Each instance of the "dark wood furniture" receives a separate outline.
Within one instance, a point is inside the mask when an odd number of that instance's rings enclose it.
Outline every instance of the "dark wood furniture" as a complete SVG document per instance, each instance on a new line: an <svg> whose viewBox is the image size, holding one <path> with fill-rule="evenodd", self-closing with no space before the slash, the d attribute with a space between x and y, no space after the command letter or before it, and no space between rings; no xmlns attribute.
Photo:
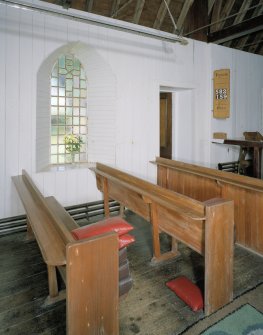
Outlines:
<svg viewBox="0 0 263 335"><path fill-rule="evenodd" d="M205 314L209 315L231 301L233 296L233 247L234 213L233 202L221 199L213 199L206 202L201 202L151 183L111 167L99 163L92 169L96 175L98 189L103 192L106 216L109 216L108 199L114 199L152 223L154 261L161 261L178 255L177 246L177 241L181 241L205 257L205 282L204 305ZM160 231L169 234L172 238L172 251L161 255L159 236Z"/></svg>
<svg viewBox="0 0 263 335"><path fill-rule="evenodd" d="M157 157L154 163L157 165L158 173L158 185L163 187L188 196L199 201L205 201L213 197L221 197L234 201L235 217L235 235L236 243L260 254L263 255L263 180L217 170L172 160Z"/></svg>
<svg viewBox="0 0 263 335"><path fill-rule="evenodd" d="M44 198L28 174L23 170L22 175L16 176L12 178L24 207L27 215L28 238L36 238L48 271L49 295L46 303L50 304L66 297L67 335L86 334L90 335L103 333L119 335L118 316L118 304L119 300L118 283L119 278L118 257L118 239L116 233L109 233L77 242L69 232L78 226L54 197ZM60 271L66 285L66 293L58 290L56 268Z"/></svg>
<svg viewBox="0 0 263 335"><path fill-rule="evenodd" d="M263 141L250 140L240 139L225 139L223 144L234 145L239 146L240 148L239 163L242 164L242 161L246 159L245 158L246 154L250 151L252 152L253 170L253 174L252 175L253 177L261 179L261 161L262 155Z"/></svg>

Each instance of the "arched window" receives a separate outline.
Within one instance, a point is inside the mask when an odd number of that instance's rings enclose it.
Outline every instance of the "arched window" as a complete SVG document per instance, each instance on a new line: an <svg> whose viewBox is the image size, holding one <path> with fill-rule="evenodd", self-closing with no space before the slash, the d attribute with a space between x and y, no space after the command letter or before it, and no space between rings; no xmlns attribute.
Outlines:
<svg viewBox="0 0 263 335"><path fill-rule="evenodd" d="M51 89L51 151L51 164L58 164L69 163L73 161L83 161L87 159L86 155L87 143L87 111L86 107L87 87L85 73L79 60L73 55L62 55L55 64L52 70L50 83ZM78 146L68 145L65 140L66 136L69 136L75 140L80 142L80 146L79 150L76 150Z"/></svg>

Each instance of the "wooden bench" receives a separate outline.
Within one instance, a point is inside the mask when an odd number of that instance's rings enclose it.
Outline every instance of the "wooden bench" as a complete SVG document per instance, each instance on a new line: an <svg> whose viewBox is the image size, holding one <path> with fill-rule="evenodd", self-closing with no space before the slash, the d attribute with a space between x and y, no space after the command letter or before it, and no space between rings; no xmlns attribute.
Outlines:
<svg viewBox="0 0 263 335"><path fill-rule="evenodd" d="M24 207L27 215L28 238L36 238L48 271L49 296L47 303L52 303L65 297L65 292L59 292L56 269L59 269L66 284L67 334L73 335L106 333L107 334L119 334L118 317L118 304L119 300L118 289L119 272L118 265L118 238L116 233L108 233L100 236L79 241L74 239L70 231L78 226L54 197L44 198L33 182L29 175L23 170L21 175L12 178Z"/></svg>
<svg viewBox="0 0 263 335"><path fill-rule="evenodd" d="M109 216L108 200L112 198L152 223L154 256L153 259L156 262L178 256L177 241L181 241L205 257L205 282L204 305L205 314L208 315L231 301L233 297L233 232L234 222L233 217L234 213L233 202L221 199L216 199L203 203L146 181L111 167L98 163L95 168L91 169L96 173L97 186L99 190L103 192L104 198L105 214ZM170 252L161 255L160 246L159 233L163 231L172 237L172 247Z"/></svg>
<svg viewBox="0 0 263 335"><path fill-rule="evenodd" d="M200 166L167 159L158 157L153 163L157 165L158 181L158 185L172 190L179 193L200 201L205 201L210 198L215 197L222 197L234 201L235 240L237 244L260 254L263 255L263 180L241 175L229 173L215 169Z"/></svg>

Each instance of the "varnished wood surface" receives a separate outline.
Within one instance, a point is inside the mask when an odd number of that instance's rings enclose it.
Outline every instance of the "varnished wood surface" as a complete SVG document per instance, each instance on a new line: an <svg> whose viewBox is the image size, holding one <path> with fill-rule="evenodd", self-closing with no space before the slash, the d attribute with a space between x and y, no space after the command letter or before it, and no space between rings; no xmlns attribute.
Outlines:
<svg viewBox="0 0 263 335"><path fill-rule="evenodd" d="M44 304L46 306L57 303L60 299L65 299L65 293L59 289L56 266L62 271L62 278L66 281L67 305L67 320L66 335L94 335L104 333L118 335L118 259L118 239L116 233L100 235L94 239L87 239L80 241L76 241L70 231L78 226L65 210L54 197L44 198L28 174L23 169L23 175L12 177L27 214L28 228L34 233L44 260L47 265L47 274L49 295ZM108 279L107 286L105 281L98 278ZM62 266L66 264L66 271ZM102 272L96 274L95 270ZM91 306L97 306L93 310Z"/></svg>
<svg viewBox="0 0 263 335"><path fill-rule="evenodd" d="M105 205L106 207L109 198L120 201L127 207L148 220L150 219L153 226L153 262L160 262L177 256L176 240L182 242L204 256L206 268L205 275L205 291L204 308L207 316L231 301L233 296L232 289L233 291L232 280L233 276L234 210L233 201L229 201L222 199L215 199L207 203L202 203L190 198L157 186L116 169L99 163L97 163L94 171L96 175L97 183L98 188L102 191L106 200ZM161 253L160 249L159 234L162 230L173 238L173 246L171 252ZM149 215L143 215L141 209L149 205ZM216 242L213 244L206 235L216 238ZM200 209L197 217L197 211L192 212L192 207ZM224 231L229 232L229 237L225 238Z"/></svg>
<svg viewBox="0 0 263 335"><path fill-rule="evenodd" d="M155 163L158 167L158 184L164 187L189 196L200 201L204 201L214 197L220 197L234 201L234 215L236 231L236 242L252 250L263 254L263 180L258 179L217 170L185 163L161 158L157 158Z"/></svg>
<svg viewBox="0 0 263 335"><path fill-rule="evenodd" d="M110 334L119 335L119 324L118 320L119 310L119 261L117 233L110 232L100 237L91 238L85 242L81 241L69 244L67 247L67 258L68 262L67 269L67 334L72 335L84 335L88 334L93 335Z"/></svg>
<svg viewBox="0 0 263 335"><path fill-rule="evenodd" d="M34 188L30 186L28 188L28 182L25 182L25 179L22 175L18 176L12 177L12 179L20 196L20 198L24 206L27 216L27 218L37 240L44 260L46 264L54 266L66 264L65 244L63 240L57 233L54 223L53 218L49 214L44 203L44 199L40 192Z"/></svg>
<svg viewBox="0 0 263 335"><path fill-rule="evenodd" d="M135 243L128 248L128 257L134 284L127 297L121 301L119 314L120 318L120 335L172 335L178 335L190 326L204 317L203 312L195 313L186 305L171 291L165 286L166 282L180 275L184 275L199 285L203 282L204 270L203 257L179 243L180 258L155 266L150 263L152 255L152 247L151 226L147 221L127 211L125 219L135 227L132 233L136 239ZM66 327L66 305L64 300L46 308L42 306L48 292L46 266L42 259L39 249L35 241L25 242L26 233L22 232L0 237L0 276L1 280L0 293L0 335L27 335L31 334L46 335L65 335ZM251 253L236 245L234 264L234 297L237 297L262 282L263 276L263 258ZM170 249L170 240L165 234L161 234L161 246L163 251Z"/></svg>

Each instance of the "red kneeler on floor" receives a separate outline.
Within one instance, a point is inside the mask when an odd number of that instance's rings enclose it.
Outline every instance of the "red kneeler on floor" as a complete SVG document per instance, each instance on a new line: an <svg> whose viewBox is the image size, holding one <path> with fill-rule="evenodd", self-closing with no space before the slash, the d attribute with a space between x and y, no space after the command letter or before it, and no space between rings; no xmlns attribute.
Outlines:
<svg viewBox="0 0 263 335"><path fill-rule="evenodd" d="M197 311L202 310L204 305L201 291L198 286L193 283L187 278L185 276L181 276L166 283L166 284L171 290L175 292L178 297L183 300L186 304L190 306L193 311Z"/></svg>

